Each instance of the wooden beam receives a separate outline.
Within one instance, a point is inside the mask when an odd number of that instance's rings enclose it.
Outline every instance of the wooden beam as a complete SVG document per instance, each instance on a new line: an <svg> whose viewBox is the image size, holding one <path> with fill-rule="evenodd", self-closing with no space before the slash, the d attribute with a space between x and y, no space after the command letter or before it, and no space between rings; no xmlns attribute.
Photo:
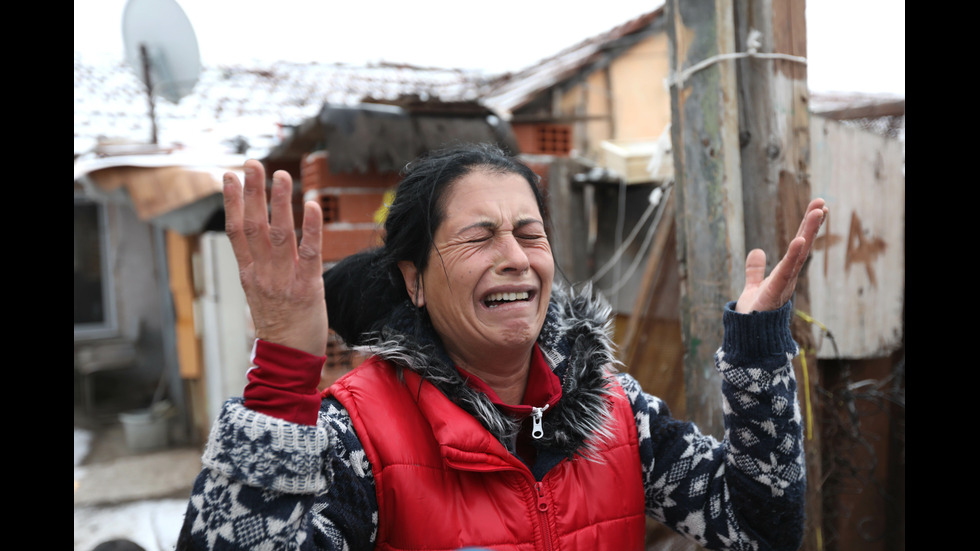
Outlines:
<svg viewBox="0 0 980 551"><path fill-rule="evenodd" d="M856 106L817 112L819 116L840 121L867 118L877 118L889 116L896 117L905 116L905 99L888 102Z"/></svg>
<svg viewBox="0 0 980 551"><path fill-rule="evenodd" d="M687 411L703 432L720 437L723 433L722 401L720 395L720 376L714 367L713 354L722 341L721 305L737 296L744 271L745 252L742 215L742 185L739 154L737 96L735 64L729 61L721 61L693 74L671 87L672 136L677 192L676 224L681 275L681 324L685 350L685 380ZM672 73L676 74L714 56L733 52L735 39L731 2L722 0L669 0L667 7Z"/></svg>
<svg viewBox="0 0 980 551"><path fill-rule="evenodd" d="M173 300L177 354L180 374L183 379L200 379L203 375L203 359L200 341L195 323L195 306L196 292L193 275L193 255L196 238L183 236L174 231L166 231L167 262L170 286Z"/></svg>

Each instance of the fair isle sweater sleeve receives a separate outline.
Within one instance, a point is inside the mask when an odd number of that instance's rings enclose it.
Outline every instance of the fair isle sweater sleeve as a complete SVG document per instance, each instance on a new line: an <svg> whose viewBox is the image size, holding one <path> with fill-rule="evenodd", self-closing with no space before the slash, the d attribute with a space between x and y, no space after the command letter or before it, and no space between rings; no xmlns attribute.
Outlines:
<svg viewBox="0 0 980 551"><path fill-rule="evenodd" d="M327 399L322 402L317 425L313 426L292 423L246 409L240 399L227 402L214 426L203 458L204 468L195 482L177 549L353 549L372 549L377 527L377 507L372 474L347 413L335 400Z"/></svg>
<svg viewBox="0 0 980 551"><path fill-rule="evenodd" d="M643 392L636 381L627 375L618 376L633 406L640 446L647 514L705 547L716 549L798 549L802 538L805 479L800 410L796 398L796 384L791 361L797 349L789 333L788 321L792 310L789 304L776 311L744 315L733 312L734 304L729 304L724 312L725 340L714 358L723 378L722 389L725 418L725 437L722 443L700 433L694 424L673 419L663 401Z"/></svg>

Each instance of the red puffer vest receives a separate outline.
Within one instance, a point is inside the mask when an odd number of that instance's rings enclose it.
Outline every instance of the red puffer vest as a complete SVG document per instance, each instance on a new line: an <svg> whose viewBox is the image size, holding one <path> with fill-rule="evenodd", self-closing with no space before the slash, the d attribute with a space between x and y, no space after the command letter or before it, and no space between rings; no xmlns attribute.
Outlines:
<svg viewBox="0 0 980 551"><path fill-rule="evenodd" d="M560 462L537 483L527 467L507 450L478 421L409 369L403 370L403 383L390 363L374 357L326 391L337 398L347 410L374 472L380 518L376 549L454 550L467 546L520 550L558 549L575 550L607 549L612 550L642 549L644 540L644 499L635 422L626 396L618 386L613 400L613 438L597 445L602 464L578 457Z"/></svg>

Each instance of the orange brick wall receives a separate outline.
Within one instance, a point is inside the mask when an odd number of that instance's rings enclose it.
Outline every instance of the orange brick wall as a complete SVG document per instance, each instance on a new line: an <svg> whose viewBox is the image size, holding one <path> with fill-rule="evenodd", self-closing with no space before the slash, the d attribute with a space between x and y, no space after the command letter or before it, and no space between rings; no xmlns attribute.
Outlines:
<svg viewBox="0 0 980 551"><path fill-rule="evenodd" d="M398 181L398 174L372 171L365 173L332 173L329 168L329 153L317 152L306 156L301 163L301 178L303 194L307 198L316 198L324 208L324 223L322 250L324 262L334 262L350 255L381 244L380 229L375 226L374 217L376 211L382 206L384 192L396 185Z"/></svg>
<svg viewBox="0 0 980 551"><path fill-rule="evenodd" d="M512 126L520 151L525 154L540 155L552 155L560 157L567 157L572 148L572 125L536 123L517 123Z"/></svg>
<svg viewBox="0 0 980 551"><path fill-rule="evenodd" d="M373 223L375 212L382 206L383 200L383 192L369 194L361 193L342 194L337 197L338 205L338 222L361 223Z"/></svg>
<svg viewBox="0 0 980 551"><path fill-rule="evenodd" d="M333 228L325 224L323 232L322 253L324 262L335 262L358 252L375 247L380 246L380 229L347 229Z"/></svg>
<svg viewBox="0 0 980 551"><path fill-rule="evenodd" d="M397 185L399 178L398 174L393 172L382 173L372 170L365 173L352 172L344 173L332 173L329 168L329 154L325 152L317 152L305 156L301 165L302 190L305 195L306 191L328 188L342 188L346 187L357 188L365 187L378 189L382 192Z"/></svg>

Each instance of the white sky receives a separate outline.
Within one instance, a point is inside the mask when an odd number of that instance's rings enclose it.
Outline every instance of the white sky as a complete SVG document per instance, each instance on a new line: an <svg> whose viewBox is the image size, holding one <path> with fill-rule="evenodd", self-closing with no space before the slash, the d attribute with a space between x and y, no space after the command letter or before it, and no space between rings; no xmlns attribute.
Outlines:
<svg viewBox="0 0 980 551"><path fill-rule="evenodd" d="M204 65L278 60L361 63L380 60L429 66L483 69L490 73L516 71L592 35L598 34L662 4L662 0L611 0L590 3L590 10L576 10L568 0L497 0L479 3L456 0L375 1L293 0L178 0L194 26L199 43ZM807 1L809 81L811 90L905 93L905 3L886 0L811 0ZM74 50L83 60L122 59L121 17L126 0L74 0Z"/></svg>

